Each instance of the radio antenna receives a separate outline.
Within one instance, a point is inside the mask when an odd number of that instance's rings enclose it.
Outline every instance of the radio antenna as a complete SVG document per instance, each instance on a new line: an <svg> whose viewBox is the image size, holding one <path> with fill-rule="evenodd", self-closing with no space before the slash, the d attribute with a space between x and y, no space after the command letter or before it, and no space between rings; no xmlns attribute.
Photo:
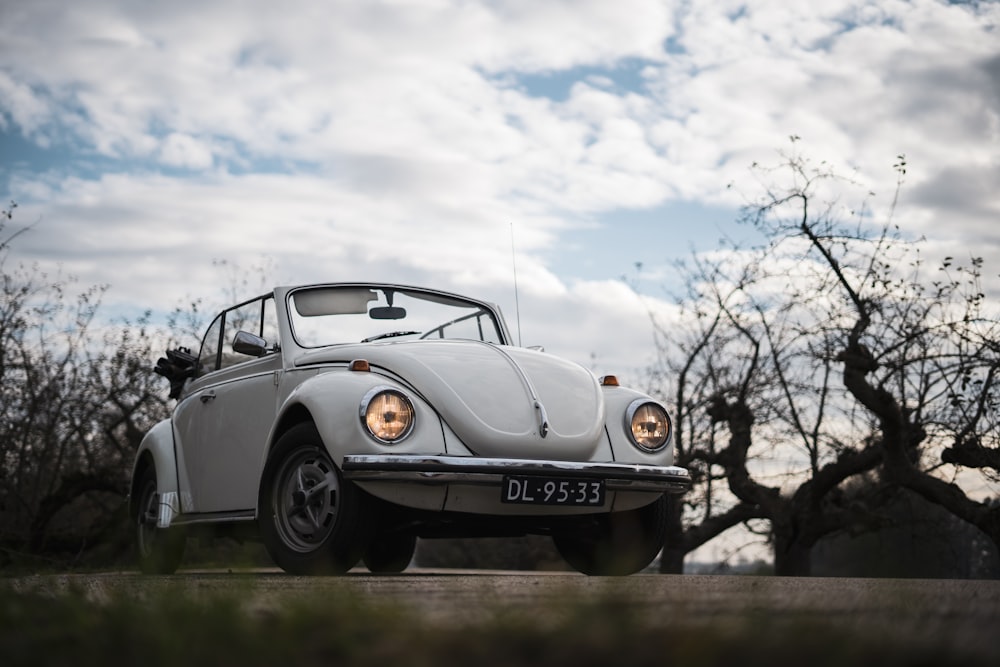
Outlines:
<svg viewBox="0 0 1000 667"><path fill-rule="evenodd" d="M510 224L510 232L512 256L513 279L514 283L515 310L516 318L518 342L518 347L522 346L518 288L516 262L516 250L514 240L514 226L512 222Z"/></svg>

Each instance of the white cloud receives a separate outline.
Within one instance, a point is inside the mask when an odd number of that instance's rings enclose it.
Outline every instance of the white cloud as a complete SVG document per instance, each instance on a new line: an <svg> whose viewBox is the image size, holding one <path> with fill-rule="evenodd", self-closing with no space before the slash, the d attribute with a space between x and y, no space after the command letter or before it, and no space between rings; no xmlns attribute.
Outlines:
<svg viewBox="0 0 1000 667"><path fill-rule="evenodd" d="M210 146L195 138L187 135L175 132L168 135L163 141L159 152L161 161L168 166L196 169L209 169L213 164L213 152Z"/></svg>
<svg viewBox="0 0 1000 667"><path fill-rule="evenodd" d="M529 2L243 2L220 0L152 4L97 0L33 0L0 8L0 132L19 132L39 144L85 149L70 162L43 175L19 172L6 184L24 219L42 221L18 249L25 256L60 262L87 281L112 283L115 297L165 309L219 279L211 261L221 257L248 266L268 256L280 281L371 278L425 283L459 291L501 293L510 313L511 229L516 233L518 280L531 317L560 348L609 360L619 349L640 364L650 353L640 334L619 325L646 318L606 276L619 276L628 266L610 266L595 280L579 282L554 273L544 259L580 242L575 229L608 222L621 209L643 209L678 200L727 207L741 204L736 194L753 186L745 169L753 161L770 162L794 133L808 154L857 171L883 208L891 201L896 154L907 154L908 180L897 216L908 232L973 243L995 233L999 130L998 4L951 5L936 0L844 1L799 6L777 1L690 3L650 0ZM520 76L561 72L574 81L563 99L532 96ZM682 251L696 232L679 221L664 221L650 242ZM600 268L601 247L578 252ZM623 86L622 64L639 76Z"/></svg>
<svg viewBox="0 0 1000 667"><path fill-rule="evenodd" d="M45 124L48 111L46 103L25 83L17 80L0 69L0 99L4 100L4 113L0 113L0 129L11 130L10 123L17 127L23 134L34 138L43 144L47 143L47 139L37 135L37 130ZM10 117L9 123L5 115Z"/></svg>

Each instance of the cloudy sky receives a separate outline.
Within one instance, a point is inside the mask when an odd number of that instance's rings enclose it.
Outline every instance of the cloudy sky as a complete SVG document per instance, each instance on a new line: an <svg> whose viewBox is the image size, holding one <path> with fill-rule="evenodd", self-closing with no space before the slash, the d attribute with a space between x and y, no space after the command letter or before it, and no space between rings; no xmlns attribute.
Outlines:
<svg viewBox="0 0 1000 667"><path fill-rule="evenodd" d="M0 197L19 202L15 223L36 225L18 240L14 256L112 287L105 302L111 312L168 311L188 296L218 297L221 259L241 268L267 267L263 284L369 279L440 287L495 300L516 327L513 269L516 265L522 338L595 369L632 377L655 356L645 307L666 300L673 260L715 248L721 235L747 238L751 230L734 225L741 192L752 191L751 162L773 162L795 134L799 150L851 172L886 206L893 196L896 155L906 154L907 179L896 219L908 235L929 237L933 251L960 256L983 252L1000 263L1000 3L901 0L806 3L663 0L367 0L262 2L206 0L155 3L136 0L0 0ZM645 302L627 289L621 276L637 281Z"/></svg>

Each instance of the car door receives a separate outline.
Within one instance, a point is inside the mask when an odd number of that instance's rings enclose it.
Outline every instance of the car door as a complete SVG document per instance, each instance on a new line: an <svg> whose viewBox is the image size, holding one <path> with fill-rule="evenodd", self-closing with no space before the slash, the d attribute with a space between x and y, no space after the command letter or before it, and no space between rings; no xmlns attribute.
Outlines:
<svg viewBox="0 0 1000 667"><path fill-rule="evenodd" d="M173 413L181 478L183 511L193 513L252 512L255 507L260 463L276 410L278 380L282 367L280 354L270 353L258 358L236 353L231 346L236 333L241 330L269 337L272 342L277 338L272 299L265 297L241 305L220 314L206 333L199 356L202 375L190 385Z"/></svg>
<svg viewBox="0 0 1000 667"><path fill-rule="evenodd" d="M191 505L190 511L201 513L251 511L255 508L260 463L275 414L277 396L276 373L280 372L280 355L270 355L207 375L201 385L179 404L175 413L176 432L183 452L183 463L188 481Z"/></svg>

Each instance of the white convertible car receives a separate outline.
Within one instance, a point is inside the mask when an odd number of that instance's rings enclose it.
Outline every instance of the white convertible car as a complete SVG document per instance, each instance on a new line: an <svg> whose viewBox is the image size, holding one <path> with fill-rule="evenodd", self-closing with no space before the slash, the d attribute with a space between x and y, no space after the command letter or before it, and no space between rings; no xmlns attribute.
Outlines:
<svg viewBox="0 0 1000 667"><path fill-rule="evenodd" d="M355 283L284 287L221 312L209 327L197 356L180 347L158 361L157 372L169 378L177 404L170 419L155 425L143 439L134 464L129 500L142 571L167 574L178 568L189 531L205 529L261 539L277 565L294 574L342 573L362 562L371 572L399 572L411 562L417 538L546 534L571 567L588 574L630 574L650 564L663 544L666 495L683 493L691 486L687 470L672 465L671 423L665 407L647 395L621 386L612 375L598 379L583 367L537 350L514 347L500 311L492 304L434 290L388 284Z"/></svg>

